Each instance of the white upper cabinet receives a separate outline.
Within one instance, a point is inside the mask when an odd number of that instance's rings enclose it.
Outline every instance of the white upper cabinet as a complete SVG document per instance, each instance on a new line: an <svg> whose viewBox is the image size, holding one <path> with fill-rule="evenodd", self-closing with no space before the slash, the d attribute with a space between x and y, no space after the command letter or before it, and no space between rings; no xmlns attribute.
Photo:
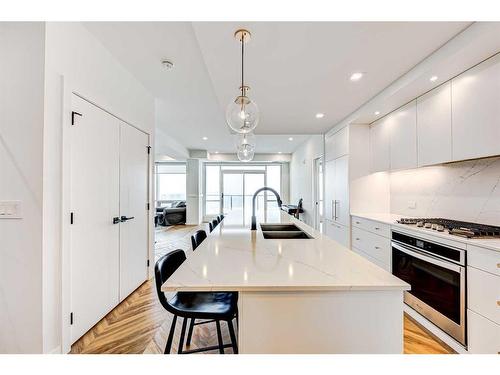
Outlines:
<svg viewBox="0 0 500 375"><path fill-rule="evenodd" d="M335 174L335 160L330 160L325 163L325 180L324 203L324 218L333 222L334 218L335 182L336 177Z"/></svg>
<svg viewBox="0 0 500 375"><path fill-rule="evenodd" d="M496 155L500 154L500 53L464 73L452 80L452 141L453 148L452 154L453 160L462 160Z"/></svg>
<svg viewBox="0 0 500 375"><path fill-rule="evenodd" d="M337 158L349 154L349 126L346 126L337 132L325 138L325 161L333 160Z"/></svg>
<svg viewBox="0 0 500 375"><path fill-rule="evenodd" d="M390 168L393 170L404 169L408 169L417 167L417 134L416 99L400 108L391 114L390 137Z"/></svg>
<svg viewBox="0 0 500 375"><path fill-rule="evenodd" d="M370 125L370 172L375 172L386 171L390 169L391 156L390 155L390 141L391 119L391 114L375 122Z"/></svg>
<svg viewBox="0 0 500 375"><path fill-rule="evenodd" d="M417 150L418 160L418 167L452 161L452 139L451 94L451 83L447 82L417 99L417 132L418 146Z"/></svg>

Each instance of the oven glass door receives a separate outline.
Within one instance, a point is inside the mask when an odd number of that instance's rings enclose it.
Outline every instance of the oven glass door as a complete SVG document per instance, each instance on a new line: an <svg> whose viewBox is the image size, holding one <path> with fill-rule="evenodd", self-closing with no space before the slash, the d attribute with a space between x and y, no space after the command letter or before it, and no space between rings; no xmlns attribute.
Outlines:
<svg viewBox="0 0 500 375"><path fill-rule="evenodd" d="M427 260L425 255L400 246L393 244L392 249L392 268L393 274L411 285L411 290L409 293L459 325L461 324L462 282L460 266L446 263L431 257Z"/></svg>

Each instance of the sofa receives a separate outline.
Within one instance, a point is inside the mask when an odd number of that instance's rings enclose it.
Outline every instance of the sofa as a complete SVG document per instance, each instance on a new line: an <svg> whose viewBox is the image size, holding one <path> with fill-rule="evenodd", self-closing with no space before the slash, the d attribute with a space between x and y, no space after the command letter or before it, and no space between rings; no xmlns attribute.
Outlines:
<svg viewBox="0 0 500 375"><path fill-rule="evenodd" d="M186 201L177 201L172 203L167 207L157 207L156 212L158 225L164 226L184 224L186 223Z"/></svg>

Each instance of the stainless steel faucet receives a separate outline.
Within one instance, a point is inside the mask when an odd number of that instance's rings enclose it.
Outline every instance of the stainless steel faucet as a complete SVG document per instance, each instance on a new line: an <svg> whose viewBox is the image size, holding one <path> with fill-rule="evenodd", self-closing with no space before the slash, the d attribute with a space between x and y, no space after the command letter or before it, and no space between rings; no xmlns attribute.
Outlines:
<svg viewBox="0 0 500 375"><path fill-rule="evenodd" d="M269 187L262 187L255 192L253 196L252 207L252 215L251 230L255 230L257 229L256 216L255 208L256 198L258 194L262 191L267 190L271 191L276 197L278 205L280 208L282 205L282 201L279 194L273 189Z"/></svg>

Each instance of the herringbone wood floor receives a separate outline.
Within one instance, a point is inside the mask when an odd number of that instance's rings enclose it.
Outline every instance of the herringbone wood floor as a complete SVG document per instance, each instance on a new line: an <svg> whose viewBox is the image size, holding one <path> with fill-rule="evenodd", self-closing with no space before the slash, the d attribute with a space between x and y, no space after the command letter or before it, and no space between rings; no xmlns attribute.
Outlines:
<svg viewBox="0 0 500 375"><path fill-rule="evenodd" d="M75 343L72 347L71 353L146 353L150 354L163 353L170 326L172 316L164 310L158 301L153 281L147 281L141 286ZM404 354L438 354L453 353L451 349L440 342L415 322L405 315L404 320ZM190 238L191 233L195 231L197 227L178 226L157 231L157 257L164 253L177 248L181 248L187 251L191 251ZM217 338L214 323L194 327L192 345L187 349L217 345ZM182 319L178 319L173 345L172 352L176 354L180 335ZM226 324L222 322L222 330L225 344L230 342ZM232 349L224 349L228 353L232 353ZM218 351L206 352L209 353L218 353Z"/></svg>

